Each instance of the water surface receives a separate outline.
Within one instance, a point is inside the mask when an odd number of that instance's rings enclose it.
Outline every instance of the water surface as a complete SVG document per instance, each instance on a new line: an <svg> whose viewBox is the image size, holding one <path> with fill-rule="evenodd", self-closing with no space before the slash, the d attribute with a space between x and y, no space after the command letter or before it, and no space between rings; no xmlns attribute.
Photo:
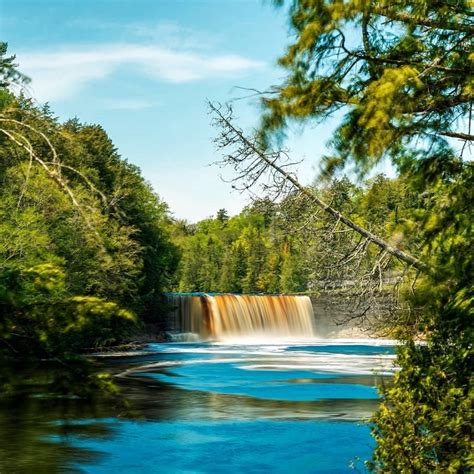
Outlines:
<svg viewBox="0 0 474 474"><path fill-rule="evenodd" d="M393 370L393 345L382 341L274 340L237 339L218 343L184 343L150 344L141 351L119 357L101 357L100 362L105 369L115 374L127 404L99 399L94 402L71 398L54 398L32 389L2 402L0 409L0 472L177 473L287 472L312 473L364 472L363 461L370 458L373 444L366 421L377 407L378 397L375 387L382 380L388 381Z"/></svg>

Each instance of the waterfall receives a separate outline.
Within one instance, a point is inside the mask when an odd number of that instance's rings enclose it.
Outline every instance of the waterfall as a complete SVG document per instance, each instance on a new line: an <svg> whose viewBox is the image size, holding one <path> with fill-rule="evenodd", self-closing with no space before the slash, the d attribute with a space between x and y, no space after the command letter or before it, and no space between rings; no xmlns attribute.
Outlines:
<svg viewBox="0 0 474 474"><path fill-rule="evenodd" d="M310 298L306 296L274 295L244 295L222 294L215 295L203 294L167 294L171 308L170 320L174 329L183 333L192 333L203 339L211 339L218 340L231 337L249 337L261 336L284 337L310 337L314 336L313 310Z"/></svg>

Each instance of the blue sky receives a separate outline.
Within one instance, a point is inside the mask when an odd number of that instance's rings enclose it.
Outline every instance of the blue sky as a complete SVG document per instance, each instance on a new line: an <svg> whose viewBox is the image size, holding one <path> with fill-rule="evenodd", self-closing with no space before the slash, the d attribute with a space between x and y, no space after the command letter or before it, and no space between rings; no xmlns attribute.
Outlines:
<svg viewBox="0 0 474 474"><path fill-rule="evenodd" d="M289 42L287 19L284 11L274 9L268 1L252 0L0 0L0 23L1 39L9 42L9 51L16 54L21 69L33 79L28 92L40 103L48 101L61 120L76 116L84 122L101 124L108 132L123 157L140 166L145 177L168 204L175 216L193 221L212 215L223 206L232 214L239 212L249 198L232 191L230 185L220 180L220 174L230 177L230 172L210 165L218 159L211 141L215 133L210 125L205 103L207 99L223 102L248 95L237 87L265 89L285 75L276 65L276 60ZM298 171L300 181L307 183L315 177L318 160L324 152L333 122L317 128L307 128L304 133L296 129L290 133L288 144L295 158L305 158ZM250 127L258 123L259 107L256 99L245 99L235 103L242 127Z"/></svg>

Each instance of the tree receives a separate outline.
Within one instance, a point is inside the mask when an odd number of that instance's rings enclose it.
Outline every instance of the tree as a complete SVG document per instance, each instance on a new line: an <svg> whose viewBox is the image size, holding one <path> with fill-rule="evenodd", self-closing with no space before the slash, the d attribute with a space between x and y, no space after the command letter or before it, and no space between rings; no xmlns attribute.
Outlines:
<svg viewBox="0 0 474 474"><path fill-rule="evenodd" d="M305 280L302 274L301 267L301 261L297 256L289 252L284 254L281 271L280 282L281 291L284 293L297 293L305 290Z"/></svg>
<svg viewBox="0 0 474 474"><path fill-rule="evenodd" d="M260 292L265 290L261 285L260 276L264 270L265 260L267 251L262 233L260 228L248 226L243 232L239 240L241 242L246 254L246 271L245 276L242 280L242 289L244 293Z"/></svg>
<svg viewBox="0 0 474 474"><path fill-rule="evenodd" d="M216 218L217 218L217 220L224 224L224 223L228 221L229 217L226 209L222 208L218 210Z"/></svg>
<svg viewBox="0 0 474 474"><path fill-rule="evenodd" d="M8 57L7 54L8 44L4 42L0 42L0 89L5 89L13 85L20 86L29 83L30 79L19 71L15 62L16 57L13 55Z"/></svg>
<svg viewBox="0 0 474 474"><path fill-rule="evenodd" d="M275 199L297 191L303 197L313 206L321 209L338 223L340 222L365 239L365 242L379 247L381 251L394 257L408 265L420 270L427 266L417 258L401 250L355 222L324 201L311 189L300 184L289 168L296 163L291 162L287 150L268 148L259 134L252 136L247 135L239 126L235 124L232 107L228 105L224 108L209 102L209 107L214 118L212 124L221 131L215 140L217 149L223 153L223 159L219 164L232 167L237 172L237 177L233 180L235 189L239 189L237 183L240 183L240 190L247 190L254 186L259 185Z"/></svg>
<svg viewBox="0 0 474 474"><path fill-rule="evenodd" d="M302 0L291 3L290 14L295 40L280 59L280 64L289 71L284 83L273 88L272 93L262 98L266 111L263 117L262 131L266 137L282 131L290 120L321 120L341 109L346 113L332 140L336 155L326 158L326 172L342 167L350 160L355 162L361 175L369 170L383 158L388 158L401 169L413 169L414 164L420 159L424 161L443 155L448 148L448 137L471 142L474 138L467 124L467 130L457 129L467 123L474 95L473 64L474 27L471 20L472 13L468 2L455 0L443 2L414 0L395 3L389 1L363 2L352 0L343 3L329 0Z"/></svg>
<svg viewBox="0 0 474 474"><path fill-rule="evenodd" d="M467 409L472 401L473 332L474 300L472 285L473 165L462 158L468 142L472 142L471 113L474 95L473 66L474 27L469 2L460 0L436 1L410 0L399 2L380 1L294 0L289 7L294 40L279 62L287 71L286 80L262 96L264 111L260 132L250 139L234 124L230 113L213 107L222 133L217 140L218 146L226 149L226 163L234 167L245 180L243 188L252 186L270 171L277 196L290 187L298 189L331 215L420 273L403 297L410 299L412 310L397 332L405 344L399 349L397 361L401 368L392 387L384 388L381 408L375 416L373 432L378 444L370 467L378 472L466 472L474 467L470 447L472 440L472 413ZM418 205L401 236L416 235L416 256L405 253L403 238L388 242L342 214L301 187L291 172L288 151L272 149L284 136L285 129L290 122L323 121L338 110L343 117L331 141L333 154L323 159L323 174L328 176L352 163L362 177L383 160L389 160L400 173L410 193L418 195ZM412 336L422 334L427 344L415 344Z"/></svg>
<svg viewBox="0 0 474 474"><path fill-rule="evenodd" d="M6 49L0 45L0 355L12 358L76 358L78 352L87 347L119 341L136 322L152 315L155 320L161 307L161 293L170 282L177 260L176 247L170 242L168 209L141 176L138 169L121 158L105 131L99 126L82 124L76 119L61 123L47 106L39 107L22 95L14 96L8 88L12 81L20 84L25 79L17 72L12 58L4 58Z"/></svg>
<svg viewBox="0 0 474 474"><path fill-rule="evenodd" d="M231 257L230 264L232 279L231 278L232 283L230 287L231 292L239 293L243 293L243 281L246 276L248 272L247 263L247 254L243 244L240 239L235 242L231 248ZM255 289L251 289L251 291L255 291Z"/></svg>

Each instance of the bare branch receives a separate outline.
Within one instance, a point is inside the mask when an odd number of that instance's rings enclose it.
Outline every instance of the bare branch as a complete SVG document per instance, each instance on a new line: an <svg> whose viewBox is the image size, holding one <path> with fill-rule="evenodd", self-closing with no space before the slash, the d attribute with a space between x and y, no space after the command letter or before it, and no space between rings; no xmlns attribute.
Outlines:
<svg viewBox="0 0 474 474"><path fill-rule="evenodd" d="M18 132L10 131L0 128L0 133L2 133L18 146L26 151L31 159L37 162L45 171L49 177L53 179L58 185L69 197L73 205L82 217L87 226L89 227L100 241L102 240L97 231L91 223L87 215L77 200L74 193L56 170L50 169L46 162L36 155L30 141Z"/></svg>
<svg viewBox="0 0 474 474"><path fill-rule="evenodd" d="M267 181L262 184L267 191L272 191L278 195L288 193L291 189L296 189L310 198L311 202L322 209L327 213L367 239L367 240L401 261L422 271L428 271L428 267L418 259L389 244L379 237L360 226L324 202L311 190L301 185L294 174L286 170L288 153L277 150L265 150L255 137L251 138L247 137L240 128L234 125L232 109L230 106L223 107L209 102L210 111L214 116L214 125L218 127L220 131L215 141L218 149L224 153L222 164L232 166L242 177L244 189L247 189L263 177L267 176ZM257 157L261 163L257 168L256 172L254 167L247 173L249 161L252 165Z"/></svg>
<svg viewBox="0 0 474 474"><path fill-rule="evenodd" d="M469 141L473 141L474 139L474 135L466 134L467 133L453 132L441 132L440 134L444 136L455 138L457 138L461 140Z"/></svg>

